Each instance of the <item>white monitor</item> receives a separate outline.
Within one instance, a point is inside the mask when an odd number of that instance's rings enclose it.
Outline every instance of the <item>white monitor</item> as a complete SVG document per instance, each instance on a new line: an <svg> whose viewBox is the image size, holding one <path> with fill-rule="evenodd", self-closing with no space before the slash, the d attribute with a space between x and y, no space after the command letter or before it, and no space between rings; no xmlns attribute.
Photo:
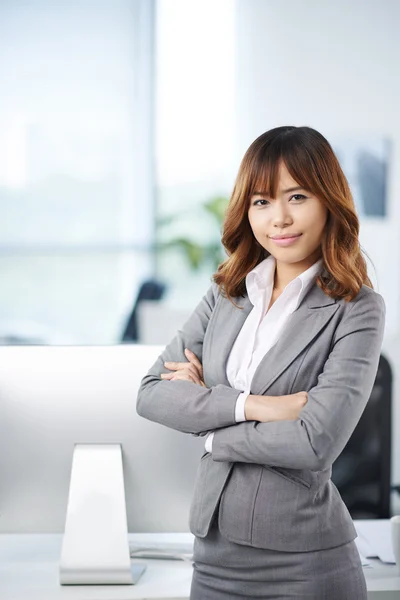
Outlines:
<svg viewBox="0 0 400 600"><path fill-rule="evenodd" d="M0 346L0 533L64 533L70 486L72 462L75 449L97 444L121 447L128 532L188 532L188 514L197 466L204 447L204 439L181 433L141 418L136 412L137 391L142 378L163 350L163 346L144 346L132 344L113 346ZM85 486L91 485L84 476Z"/></svg>

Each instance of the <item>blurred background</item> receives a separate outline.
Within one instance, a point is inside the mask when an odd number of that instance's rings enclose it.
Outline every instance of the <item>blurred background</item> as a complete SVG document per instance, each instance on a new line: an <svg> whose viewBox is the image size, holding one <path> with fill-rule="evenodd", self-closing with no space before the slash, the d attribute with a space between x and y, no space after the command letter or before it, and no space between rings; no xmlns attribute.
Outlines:
<svg viewBox="0 0 400 600"><path fill-rule="evenodd" d="M219 240L223 215L243 153L255 138L268 129L282 125L307 125L318 129L332 144L350 182L361 223L361 243L369 257L369 277L386 302L387 312L384 351L393 372L393 480L400 481L400 393L397 376L400 359L399 305L400 185L399 147L400 135L400 36L400 3L390 0L321 1L267 0L0 0L0 344L71 344L168 343L210 285L212 273L225 256Z"/></svg>

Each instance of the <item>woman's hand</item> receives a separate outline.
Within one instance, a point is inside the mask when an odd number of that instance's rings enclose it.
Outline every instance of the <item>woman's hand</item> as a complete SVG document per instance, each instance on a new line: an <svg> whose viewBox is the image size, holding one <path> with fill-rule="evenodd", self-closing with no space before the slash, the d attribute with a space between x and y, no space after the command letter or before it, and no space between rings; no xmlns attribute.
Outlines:
<svg viewBox="0 0 400 600"><path fill-rule="evenodd" d="M174 373L161 374L161 379L172 380L187 380L205 387L206 386L203 380L203 370L201 362L193 352L186 348L185 353L189 361L188 363L176 362L165 362L164 365L167 369L175 371Z"/></svg>
<svg viewBox="0 0 400 600"><path fill-rule="evenodd" d="M296 420L300 412L308 401L308 393L303 391L291 395L275 396L249 395L245 403L245 416L248 421L253 420L261 422L267 422L283 420Z"/></svg>

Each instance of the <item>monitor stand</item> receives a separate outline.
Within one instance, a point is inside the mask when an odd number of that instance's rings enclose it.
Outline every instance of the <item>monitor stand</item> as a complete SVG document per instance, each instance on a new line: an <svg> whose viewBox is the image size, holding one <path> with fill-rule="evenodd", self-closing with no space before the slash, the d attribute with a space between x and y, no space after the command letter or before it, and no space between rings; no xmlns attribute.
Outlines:
<svg viewBox="0 0 400 600"><path fill-rule="evenodd" d="M126 509L121 448L120 444L76 444L74 449L65 530L62 545L59 576L61 585L76 585L135 584L147 567L141 564L131 565L128 538Z"/></svg>

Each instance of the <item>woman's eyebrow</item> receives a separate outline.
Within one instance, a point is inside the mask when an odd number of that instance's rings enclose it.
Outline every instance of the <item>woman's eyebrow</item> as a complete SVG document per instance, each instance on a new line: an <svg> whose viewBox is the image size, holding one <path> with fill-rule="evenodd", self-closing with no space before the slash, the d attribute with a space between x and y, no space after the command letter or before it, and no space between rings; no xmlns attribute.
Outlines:
<svg viewBox="0 0 400 600"><path fill-rule="evenodd" d="M295 191L304 190L304 188L300 186L296 186L296 187L289 188L283 191L284 194L289 193Z"/></svg>
<svg viewBox="0 0 400 600"><path fill-rule="evenodd" d="M287 193L294 192L292 191L304 190L304 188L300 186L295 186L297 187L287 188L287 189L282 191L282 193L286 194ZM268 195L268 192L258 191L254 191L253 196L256 195L262 195L260 196Z"/></svg>

